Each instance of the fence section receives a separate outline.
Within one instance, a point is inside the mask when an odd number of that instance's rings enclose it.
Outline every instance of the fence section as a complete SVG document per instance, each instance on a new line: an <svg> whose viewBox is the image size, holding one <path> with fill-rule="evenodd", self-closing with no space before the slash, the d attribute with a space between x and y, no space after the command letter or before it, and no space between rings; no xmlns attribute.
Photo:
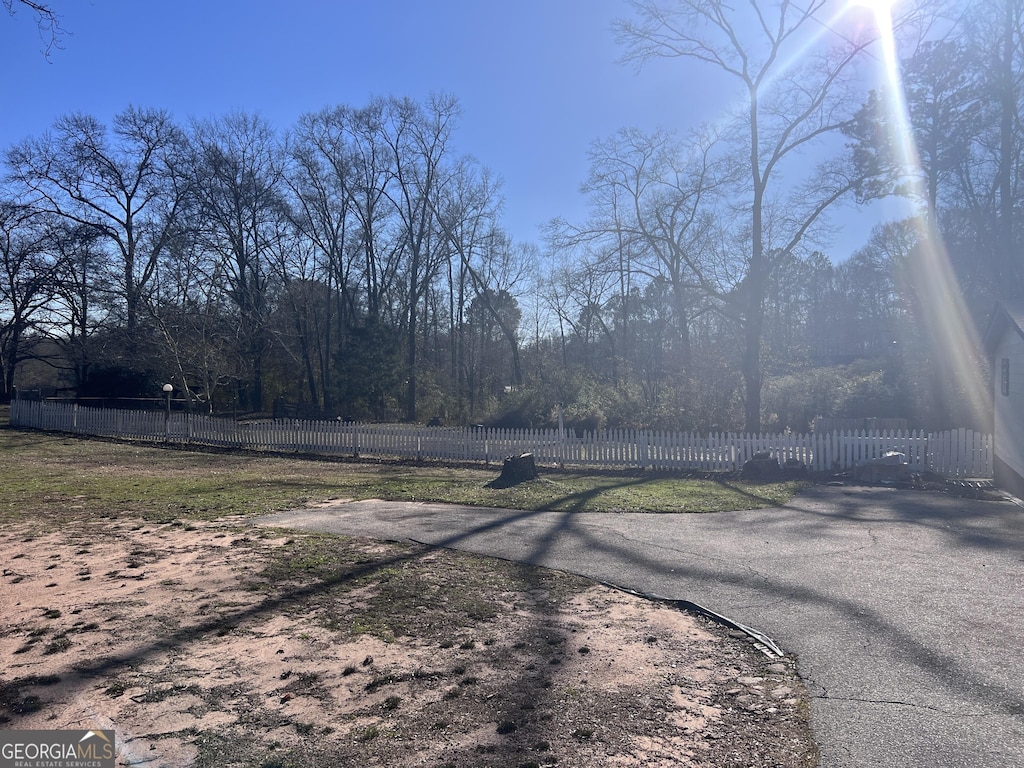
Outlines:
<svg viewBox="0 0 1024 768"><path fill-rule="evenodd" d="M782 461L797 460L815 471L848 469L894 451L904 454L908 463L950 477L992 477L992 436L964 429L932 434L909 431L856 431L806 435L673 432L623 429L587 432L580 436L556 430L519 430L378 425L345 422L280 419L242 423L229 419L193 414L95 409L60 403L16 400L11 405L11 422L13 426L119 438L152 440L253 450L410 459L492 463L512 454L533 453L538 464L590 467L630 467L660 470L737 471L755 454L769 450Z"/></svg>

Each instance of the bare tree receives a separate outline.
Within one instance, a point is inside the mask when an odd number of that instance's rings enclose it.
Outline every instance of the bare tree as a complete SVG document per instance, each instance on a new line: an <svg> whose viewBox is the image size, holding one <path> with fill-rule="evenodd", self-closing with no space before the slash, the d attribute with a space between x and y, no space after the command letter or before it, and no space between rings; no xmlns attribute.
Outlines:
<svg viewBox="0 0 1024 768"><path fill-rule="evenodd" d="M37 339L42 338L37 321L42 319L57 291L57 272L59 265L50 248L51 230L45 224L41 215L24 206L0 201L0 373L0 399L9 401L14 390L16 369L21 362L31 358L29 336L34 330Z"/></svg>
<svg viewBox="0 0 1024 768"><path fill-rule="evenodd" d="M257 412L263 408L263 365L270 341L267 325L269 308L268 296L273 258L287 214L284 201L283 158L275 132L261 117L236 112L219 120L197 124L192 135L195 147L194 188L199 204L202 246L217 266L210 269L223 277L226 293L236 309L239 348L245 350L247 365L244 377L248 379L243 392L249 408Z"/></svg>
<svg viewBox="0 0 1024 768"><path fill-rule="evenodd" d="M563 243L557 250L558 260L550 267L545 286L545 303L557 322L562 364L566 367L575 364L607 366L611 357L611 375L614 381L617 375L615 359L618 345L615 330L605 321L605 309L623 298L619 290L620 283L615 270L609 267L609 260L605 252L589 248L587 244L578 243L572 248ZM599 340L608 342L603 349L596 348ZM572 347L577 351L574 355L569 354Z"/></svg>
<svg viewBox="0 0 1024 768"><path fill-rule="evenodd" d="M404 253L406 358L407 372L405 415L408 421L416 421L417 381L418 322L420 303L426 299L429 288L451 250L438 234L438 226L435 220L436 198L442 183L448 145L459 111L457 100L450 96L433 96L423 107L409 99L388 100L383 139L390 151L395 178L387 193L397 213Z"/></svg>
<svg viewBox="0 0 1024 768"><path fill-rule="evenodd" d="M80 390L88 381L92 369L102 355L94 339L116 328L116 319L111 317L109 294L105 289L108 264L100 243L102 239L95 228L55 217L55 221L49 221L50 243L58 269L56 302L49 308L48 325L50 334L63 350L64 365L74 387Z"/></svg>
<svg viewBox="0 0 1024 768"><path fill-rule="evenodd" d="M982 8L995 11L995 39L989 38L989 42L997 42L992 48L996 51L989 62L994 78L999 107L998 163L996 176L999 192L998 222L999 240L997 279L1014 280L1015 286L1020 284L1021 272L1015 258L1015 223L1020 180L1022 135L1020 106L1022 66L1024 47L1024 2L1020 0L997 0L980 4Z"/></svg>
<svg viewBox="0 0 1024 768"><path fill-rule="evenodd" d="M350 200L357 230L358 249L363 263L361 273L365 303L366 323L373 325L386 319L388 312L388 297L394 286L395 276L398 270L403 241L394 233L393 216L395 211L388 198L396 173L390 150L384 139L386 101L377 99L364 108L351 111L344 119L344 131L348 134L347 143L351 150L351 182L348 187Z"/></svg>
<svg viewBox="0 0 1024 768"><path fill-rule="evenodd" d="M149 303L152 323L161 338L164 371L174 372L175 384L183 391L190 402L203 403L211 415L223 391L236 381L240 367L237 339L237 317L232 315L232 302L225 291L224 264L218 259L211 259L203 247L201 226L196 221L189 221L161 261L157 290Z"/></svg>
<svg viewBox="0 0 1024 768"><path fill-rule="evenodd" d="M619 39L626 48L625 59L639 65L652 58L677 58L718 70L735 83L742 102L740 113L724 143L725 150L744 171L745 181L732 189L730 209L721 209L721 216L732 215L732 227L747 243L743 253L742 314L744 341L742 368L745 386L745 429L758 432L761 424L762 350L765 296L774 254L792 254L830 206L854 188L852 175L839 163L824 164L808 176L806 152L843 129L856 105L849 90L853 67L874 38L852 40L820 33L829 26L830 1L812 0L800 5L784 0L772 3L756 0L739 6L720 0L637 0L632 4L639 18L616 22Z"/></svg>
<svg viewBox="0 0 1024 768"><path fill-rule="evenodd" d="M974 95L981 106L982 124L966 137L971 140L971 152L958 167L957 200L947 202L963 208L968 216L969 233L965 239L971 251L976 251L979 243L988 253L991 266L991 292L998 297L1007 298L1019 295L1024 278L1018 254L1024 235L1021 230L1020 202L1024 171L1024 0L981 0L965 9L963 44L973 65L973 94L965 87L954 93L954 98L964 98L962 94ZM949 62L946 70L956 70L961 62Z"/></svg>
<svg viewBox="0 0 1024 768"><path fill-rule="evenodd" d="M288 181L292 194L291 219L298 231L312 246L316 255L303 271L303 280L322 282L325 287L322 316L314 314L321 304L317 302L304 307L305 313L312 313L307 326L315 326L317 340L322 339L322 346L317 344L316 354L324 410L331 411L334 386L332 358L343 346L348 332L357 321L359 287L357 283L358 269L356 245L359 236L358 221L354 212L354 190L356 167L349 129L352 110L339 107L302 116L292 135L289 150L290 163Z"/></svg>
<svg viewBox="0 0 1024 768"><path fill-rule="evenodd" d="M48 3L42 3L35 0L0 0L7 11L11 16L15 16L17 8L26 8L35 14L40 38L45 42L46 46L43 52L47 59L54 48L61 48L61 43L66 32L62 26L60 16L52 9Z"/></svg>
<svg viewBox="0 0 1024 768"><path fill-rule="evenodd" d="M93 229L109 248L110 282L121 301L128 350L135 342L140 314L162 253L172 238L188 189L181 161L183 135L165 111L130 107L116 116L110 130L90 115L74 114L57 119L53 133L25 141L8 150L7 159L12 171L10 179L26 192L35 208L58 215L74 225Z"/></svg>
<svg viewBox="0 0 1024 768"><path fill-rule="evenodd" d="M592 216L588 224L570 231L570 238L590 242L591 247L603 247L608 256L608 268L615 271L619 285L619 301L624 303L616 324L621 324L630 314L628 306L635 281L661 281L669 287L678 343L674 345L678 358L675 375L691 376L692 357L689 325L724 290L722 276L711 259L714 252L710 245L717 222L711 214L716 194L725 180L714 167L711 155L715 142L705 136L685 145L677 141L673 134L663 131L646 134L635 129L623 129L609 139L593 143L590 154L591 172L582 190L590 196ZM615 334L625 347L626 329L621 326Z"/></svg>
<svg viewBox="0 0 1024 768"><path fill-rule="evenodd" d="M488 314L509 347L511 360L511 386L522 386L523 378L519 350L518 327L510 322L512 315L499 305L499 293L513 298L511 291L525 274L529 255L527 251L517 250L505 233L498 228L498 215L501 207L500 184L489 172L465 157L453 168L452 175L443 186L442 193L434 203L437 221L446 243L457 257L459 266L459 301L456 311L459 319L457 331L461 336L465 311L464 300L476 301L479 309ZM462 292L464 285L468 285L472 293L471 299Z"/></svg>

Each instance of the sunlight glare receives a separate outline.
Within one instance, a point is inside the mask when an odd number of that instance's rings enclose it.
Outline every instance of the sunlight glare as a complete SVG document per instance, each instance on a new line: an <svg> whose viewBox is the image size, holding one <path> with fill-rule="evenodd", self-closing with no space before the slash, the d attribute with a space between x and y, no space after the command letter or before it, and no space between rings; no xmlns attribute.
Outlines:
<svg viewBox="0 0 1024 768"><path fill-rule="evenodd" d="M989 409L988 386L978 366L980 342L943 242L935 211L928 207L914 218L920 242L912 259L912 269L925 323L933 349L933 364L941 368L943 359L952 370L934 371L938 375L949 376L959 396L965 398L975 426L987 424ZM906 102L894 31L892 10L897 0L849 0L849 7L869 7L874 15L882 51L882 71L885 82L879 84L879 91L885 95L884 107L888 113L889 137L901 166L908 171L914 196L919 200L927 200L919 156Z"/></svg>
<svg viewBox="0 0 1024 768"><path fill-rule="evenodd" d="M866 17L870 16L884 46L888 40L892 40L893 20L893 9L900 0L847 0L841 15L849 15L853 17ZM865 19L863 23L868 24L872 23Z"/></svg>
<svg viewBox="0 0 1024 768"><path fill-rule="evenodd" d="M849 5L853 7L860 7L865 8L871 11L878 17L882 18L890 16L893 7L900 0L850 0Z"/></svg>

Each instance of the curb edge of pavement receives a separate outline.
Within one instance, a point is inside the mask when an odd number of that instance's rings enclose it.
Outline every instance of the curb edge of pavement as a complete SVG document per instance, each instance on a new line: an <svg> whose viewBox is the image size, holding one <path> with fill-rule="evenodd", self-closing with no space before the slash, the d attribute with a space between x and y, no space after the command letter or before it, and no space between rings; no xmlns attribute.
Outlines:
<svg viewBox="0 0 1024 768"><path fill-rule="evenodd" d="M670 598L655 594L637 591L605 580L592 579L597 583L612 589L636 596L654 602L659 602L671 605L681 610L692 612L703 616L716 623L742 633L749 637L756 648L770 658L785 658L785 653L771 637L763 633L689 600ZM405 539L417 545L443 549L453 548L409 538ZM494 558L513 562L521 562L511 558L489 555Z"/></svg>
<svg viewBox="0 0 1024 768"><path fill-rule="evenodd" d="M777 643L767 635L689 600L670 598L653 593L643 593L608 581L598 581L605 586L649 600L668 604L683 610L699 614L717 623L745 634L754 642L755 647L770 658L785 658L785 653Z"/></svg>

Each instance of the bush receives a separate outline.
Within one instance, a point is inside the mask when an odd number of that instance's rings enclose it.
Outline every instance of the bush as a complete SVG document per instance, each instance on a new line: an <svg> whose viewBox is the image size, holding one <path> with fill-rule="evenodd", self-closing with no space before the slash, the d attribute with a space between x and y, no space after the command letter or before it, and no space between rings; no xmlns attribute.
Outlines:
<svg viewBox="0 0 1024 768"><path fill-rule="evenodd" d="M905 417L908 413L906 396L891 380L891 376L881 361L860 361L847 365L812 368L798 374L771 379L766 383L763 394L766 427L772 430L790 429L801 433L809 431L815 416L850 418L885 417Z"/></svg>

